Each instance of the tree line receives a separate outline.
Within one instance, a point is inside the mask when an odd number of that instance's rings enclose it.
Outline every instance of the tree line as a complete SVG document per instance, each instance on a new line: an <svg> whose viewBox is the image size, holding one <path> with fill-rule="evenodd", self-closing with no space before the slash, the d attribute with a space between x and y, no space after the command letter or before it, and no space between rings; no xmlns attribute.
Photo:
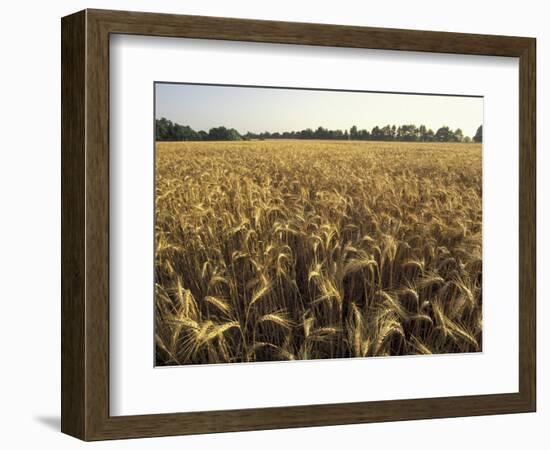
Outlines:
<svg viewBox="0 0 550 450"><path fill-rule="evenodd" d="M460 128L453 130L447 126L442 126L435 132L423 125L417 126L413 124L407 124L399 126L394 125L376 126L369 131L365 129L359 129L355 125L348 129L343 130L339 129L333 130L322 127L315 129L308 128L299 131L271 132L266 131L259 133L248 132L242 136L236 129L222 126L212 128L207 132L202 130L196 131L190 127L173 122L165 118L156 119L156 141L226 141L277 139L310 139L396 141L439 142L482 142L482 125L480 125L472 138L465 136Z"/></svg>

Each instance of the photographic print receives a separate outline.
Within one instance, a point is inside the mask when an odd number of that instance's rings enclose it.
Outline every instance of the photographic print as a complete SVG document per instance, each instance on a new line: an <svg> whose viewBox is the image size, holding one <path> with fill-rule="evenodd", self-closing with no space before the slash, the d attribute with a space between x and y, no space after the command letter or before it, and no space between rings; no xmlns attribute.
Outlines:
<svg viewBox="0 0 550 450"><path fill-rule="evenodd" d="M482 143L483 97L470 96L194 84L155 82L155 366L302 360L480 352L482 348Z"/></svg>

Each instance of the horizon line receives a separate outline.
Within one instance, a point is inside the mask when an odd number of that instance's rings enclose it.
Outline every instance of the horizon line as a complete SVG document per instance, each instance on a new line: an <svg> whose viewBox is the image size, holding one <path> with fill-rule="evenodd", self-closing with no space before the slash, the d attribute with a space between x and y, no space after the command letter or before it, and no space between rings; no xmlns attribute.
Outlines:
<svg viewBox="0 0 550 450"><path fill-rule="evenodd" d="M358 131L366 131L370 134L374 128L378 127L380 129L384 128L388 126L391 128L395 127L397 129L402 126L408 126L412 125L418 128L422 126L426 127L427 131L431 131L435 133L440 129L446 127L453 131L459 130L463 131L463 129L459 127L454 129L448 125L444 124L434 129L422 124L418 125L414 123L404 123L399 125L387 123L383 125L376 125L370 129L361 127L355 124L347 128L333 128L321 126L290 130L280 131L274 131L264 130L259 132L255 132L248 130L244 133L236 128L225 125L220 125L212 126L207 129L196 129L187 124L183 124L163 116L159 118L155 117L154 119L155 123L160 120L165 119L176 125L187 127L196 132L203 132L207 133L212 129L221 128L225 128L229 130L234 130L242 136L249 134L259 135L263 133L275 134L276 133L282 134L287 133L298 133L307 130L315 131L322 128L328 131L339 131L344 132L349 131L353 126L357 127ZM470 137L472 136L464 134L465 137ZM479 126L480 127L484 126L482 122Z"/></svg>

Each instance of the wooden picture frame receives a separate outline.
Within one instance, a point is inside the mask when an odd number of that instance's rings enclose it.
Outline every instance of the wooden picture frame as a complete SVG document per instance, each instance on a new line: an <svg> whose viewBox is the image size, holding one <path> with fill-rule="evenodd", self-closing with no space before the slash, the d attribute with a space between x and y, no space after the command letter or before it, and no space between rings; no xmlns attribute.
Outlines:
<svg viewBox="0 0 550 450"><path fill-rule="evenodd" d="M536 40L531 38L344 26L99 10L87 10L62 18L62 416L62 432L86 440L114 439L283 428L526 412L535 411L536 405L536 149L535 95L536 61ZM140 35L375 49L519 57L520 102L519 159L519 392L502 394L281 407L254 409L128 416L109 416L109 36L116 33Z"/></svg>

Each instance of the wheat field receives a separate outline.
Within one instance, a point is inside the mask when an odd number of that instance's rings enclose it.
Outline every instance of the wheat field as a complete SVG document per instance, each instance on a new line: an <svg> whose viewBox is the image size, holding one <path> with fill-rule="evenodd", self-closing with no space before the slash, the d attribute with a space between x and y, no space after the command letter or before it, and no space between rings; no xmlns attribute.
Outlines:
<svg viewBox="0 0 550 450"><path fill-rule="evenodd" d="M482 350L482 201L481 144L472 144L282 140L270 141L156 143L155 298L156 365L200 364L474 352Z"/></svg>

